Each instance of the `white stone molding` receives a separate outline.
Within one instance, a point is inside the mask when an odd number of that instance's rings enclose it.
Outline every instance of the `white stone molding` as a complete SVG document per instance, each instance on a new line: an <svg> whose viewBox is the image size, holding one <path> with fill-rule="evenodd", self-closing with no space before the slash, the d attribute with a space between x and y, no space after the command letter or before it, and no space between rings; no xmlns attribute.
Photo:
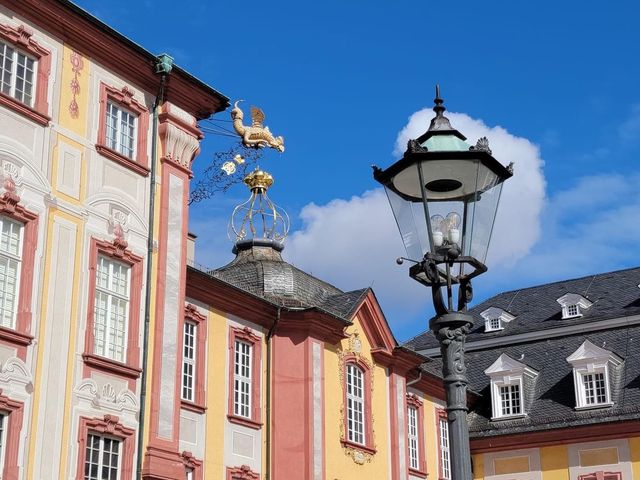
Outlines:
<svg viewBox="0 0 640 480"><path fill-rule="evenodd" d="M163 141L163 157L176 163L187 169L190 169L191 162L196 155L200 147L198 139L184 130L168 122L163 123L164 130Z"/></svg>
<svg viewBox="0 0 640 480"><path fill-rule="evenodd" d="M91 408L106 413L123 414L127 414L135 418L139 410L139 406L138 401L134 393L127 389L122 389L118 391L112 384L107 382L100 388L94 379L83 379L74 391L74 392L81 406L85 408Z"/></svg>
<svg viewBox="0 0 640 480"><path fill-rule="evenodd" d="M23 361L16 357L9 357L0 367L0 387L2 394L7 396L12 399L18 400L23 402L29 397L33 390L32 375L28 367Z"/></svg>
<svg viewBox="0 0 640 480"><path fill-rule="evenodd" d="M557 302L562 306L562 317L563 319L579 317L583 316L582 311L587 309L594 303L585 297L579 294L572 293L568 293L557 299Z"/></svg>
<svg viewBox="0 0 640 480"><path fill-rule="evenodd" d="M490 377L491 381L492 413L492 420L523 417L527 414L527 404L526 400L533 387L535 380L538 376L538 372L524 364L512 358L506 354L502 354L495 362L483 372ZM510 387L515 385L519 386L518 392L519 398L520 412L516 414L511 414L503 412L502 404L501 387Z"/></svg>
<svg viewBox="0 0 640 480"><path fill-rule="evenodd" d="M516 317L510 313L500 308L496 307L491 307L480 313L480 314L485 321L485 332L499 331L505 328L506 324L515 319ZM500 324L497 326L492 325L492 321L496 321Z"/></svg>
<svg viewBox="0 0 640 480"><path fill-rule="evenodd" d="M573 366L573 370L576 404L576 409L583 409L607 407L613 405L612 394L611 369L617 367L622 363L623 359L614 353L597 346L588 340L585 340L575 352L566 358L566 361ZM596 375L601 373L604 377L605 387L605 402L599 401L589 403L584 383L586 375Z"/></svg>

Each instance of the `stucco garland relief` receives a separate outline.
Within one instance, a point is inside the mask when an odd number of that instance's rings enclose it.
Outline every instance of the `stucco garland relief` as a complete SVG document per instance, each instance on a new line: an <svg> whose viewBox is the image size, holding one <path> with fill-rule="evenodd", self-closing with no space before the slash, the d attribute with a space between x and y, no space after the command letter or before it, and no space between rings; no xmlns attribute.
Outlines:
<svg viewBox="0 0 640 480"><path fill-rule="evenodd" d="M72 93L72 99L69 105L69 112L72 118L76 119L79 115L79 106L77 102L77 98L80 92L80 84L78 78L84 66L82 57L76 52L72 51L70 55L70 61L74 75L70 83L70 89Z"/></svg>
<svg viewBox="0 0 640 480"><path fill-rule="evenodd" d="M346 394L345 366L347 359L355 359L365 365L370 370L370 398L373 399L374 389L374 383L373 366L370 360L366 358L362 355L362 343L359 332L355 331L349 336L347 348L339 351L339 378L343 393L338 421L339 421L340 437L342 441L347 439L344 420L346 408L345 402ZM373 454L350 446L343 443L342 445L345 455L351 457L354 462L359 465L372 462ZM371 421L372 444L375 450L375 421L372 408Z"/></svg>
<svg viewBox="0 0 640 480"><path fill-rule="evenodd" d="M13 182L14 186L22 184L23 178L21 172L21 167L7 160L2 160L2 170L0 175L3 182L6 180L10 180Z"/></svg>

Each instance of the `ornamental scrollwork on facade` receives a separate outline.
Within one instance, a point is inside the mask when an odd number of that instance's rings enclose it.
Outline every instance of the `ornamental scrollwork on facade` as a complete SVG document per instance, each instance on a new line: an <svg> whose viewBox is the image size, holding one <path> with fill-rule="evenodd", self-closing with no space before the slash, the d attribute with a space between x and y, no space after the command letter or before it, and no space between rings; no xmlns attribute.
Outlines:
<svg viewBox="0 0 640 480"><path fill-rule="evenodd" d="M363 355L362 348L362 343L359 332L356 331L349 336L346 348L339 351L338 355L339 361L339 378L342 390L342 399L340 408L339 423L340 436L344 453L351 458L356 464L361 465L371 462L373 454L364 450L349 445L344 443L347 439L347 433L345 429L345 417L346 407L345 403L346 393L346 384L345 371L347 362L353 362L365 366L370 372L369 379L370 399L373 399L374 387L373 363ZM371 443L375 451L375 422L373 412L370 417L365 420L371 422Z"/></svg>

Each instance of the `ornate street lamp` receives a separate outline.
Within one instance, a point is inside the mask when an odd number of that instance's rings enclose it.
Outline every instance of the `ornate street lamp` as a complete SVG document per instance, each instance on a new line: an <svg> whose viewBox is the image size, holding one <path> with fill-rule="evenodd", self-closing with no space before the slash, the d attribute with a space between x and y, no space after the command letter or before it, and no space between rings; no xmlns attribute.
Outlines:
<svg viewBox="0 0 640 480"><path fill-rule="evenodd" d="M493 157L486 138L480 138L474 147L465 142L466 138L454 128L443 114L445 110L437 85L434 110L436 114L426 132L415 140L410 140L404 157L385 170L374 167L374 178L384 186L410 261L414 262L409 271L411 277L424 285L431 287L436 316L430 320L429 326L440 343L447 407L451 449L452 480L468 480L472 478L468 430L466 396L467 381L464 357L464 340L472 324L472 318L465 313L467 304L472 298L471 279L487 270L484 264L493 227L503 182L512 176L512 164L506 168ZM454 309L453 292L457 284L457 309Z"/></svg>

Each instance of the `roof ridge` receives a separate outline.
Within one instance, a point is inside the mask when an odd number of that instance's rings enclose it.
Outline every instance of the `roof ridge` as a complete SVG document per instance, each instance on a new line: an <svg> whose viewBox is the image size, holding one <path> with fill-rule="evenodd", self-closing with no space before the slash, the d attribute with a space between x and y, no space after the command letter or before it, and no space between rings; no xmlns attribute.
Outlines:
<svg viewBox="0 0 640 480"><path fill-rule="evenodd" d="M524 290L529 290L552 285L582 280L592 277L595 281L595 278L610 274L616 274L624 272L636 270L640 271L640 266L636 267L632 267L621 269L585 275L578 277L558 280L550 282L538 284L500 292L490 297L473 307L474 309L478 306L493 298L515 292L518 293Z"/></svg>

